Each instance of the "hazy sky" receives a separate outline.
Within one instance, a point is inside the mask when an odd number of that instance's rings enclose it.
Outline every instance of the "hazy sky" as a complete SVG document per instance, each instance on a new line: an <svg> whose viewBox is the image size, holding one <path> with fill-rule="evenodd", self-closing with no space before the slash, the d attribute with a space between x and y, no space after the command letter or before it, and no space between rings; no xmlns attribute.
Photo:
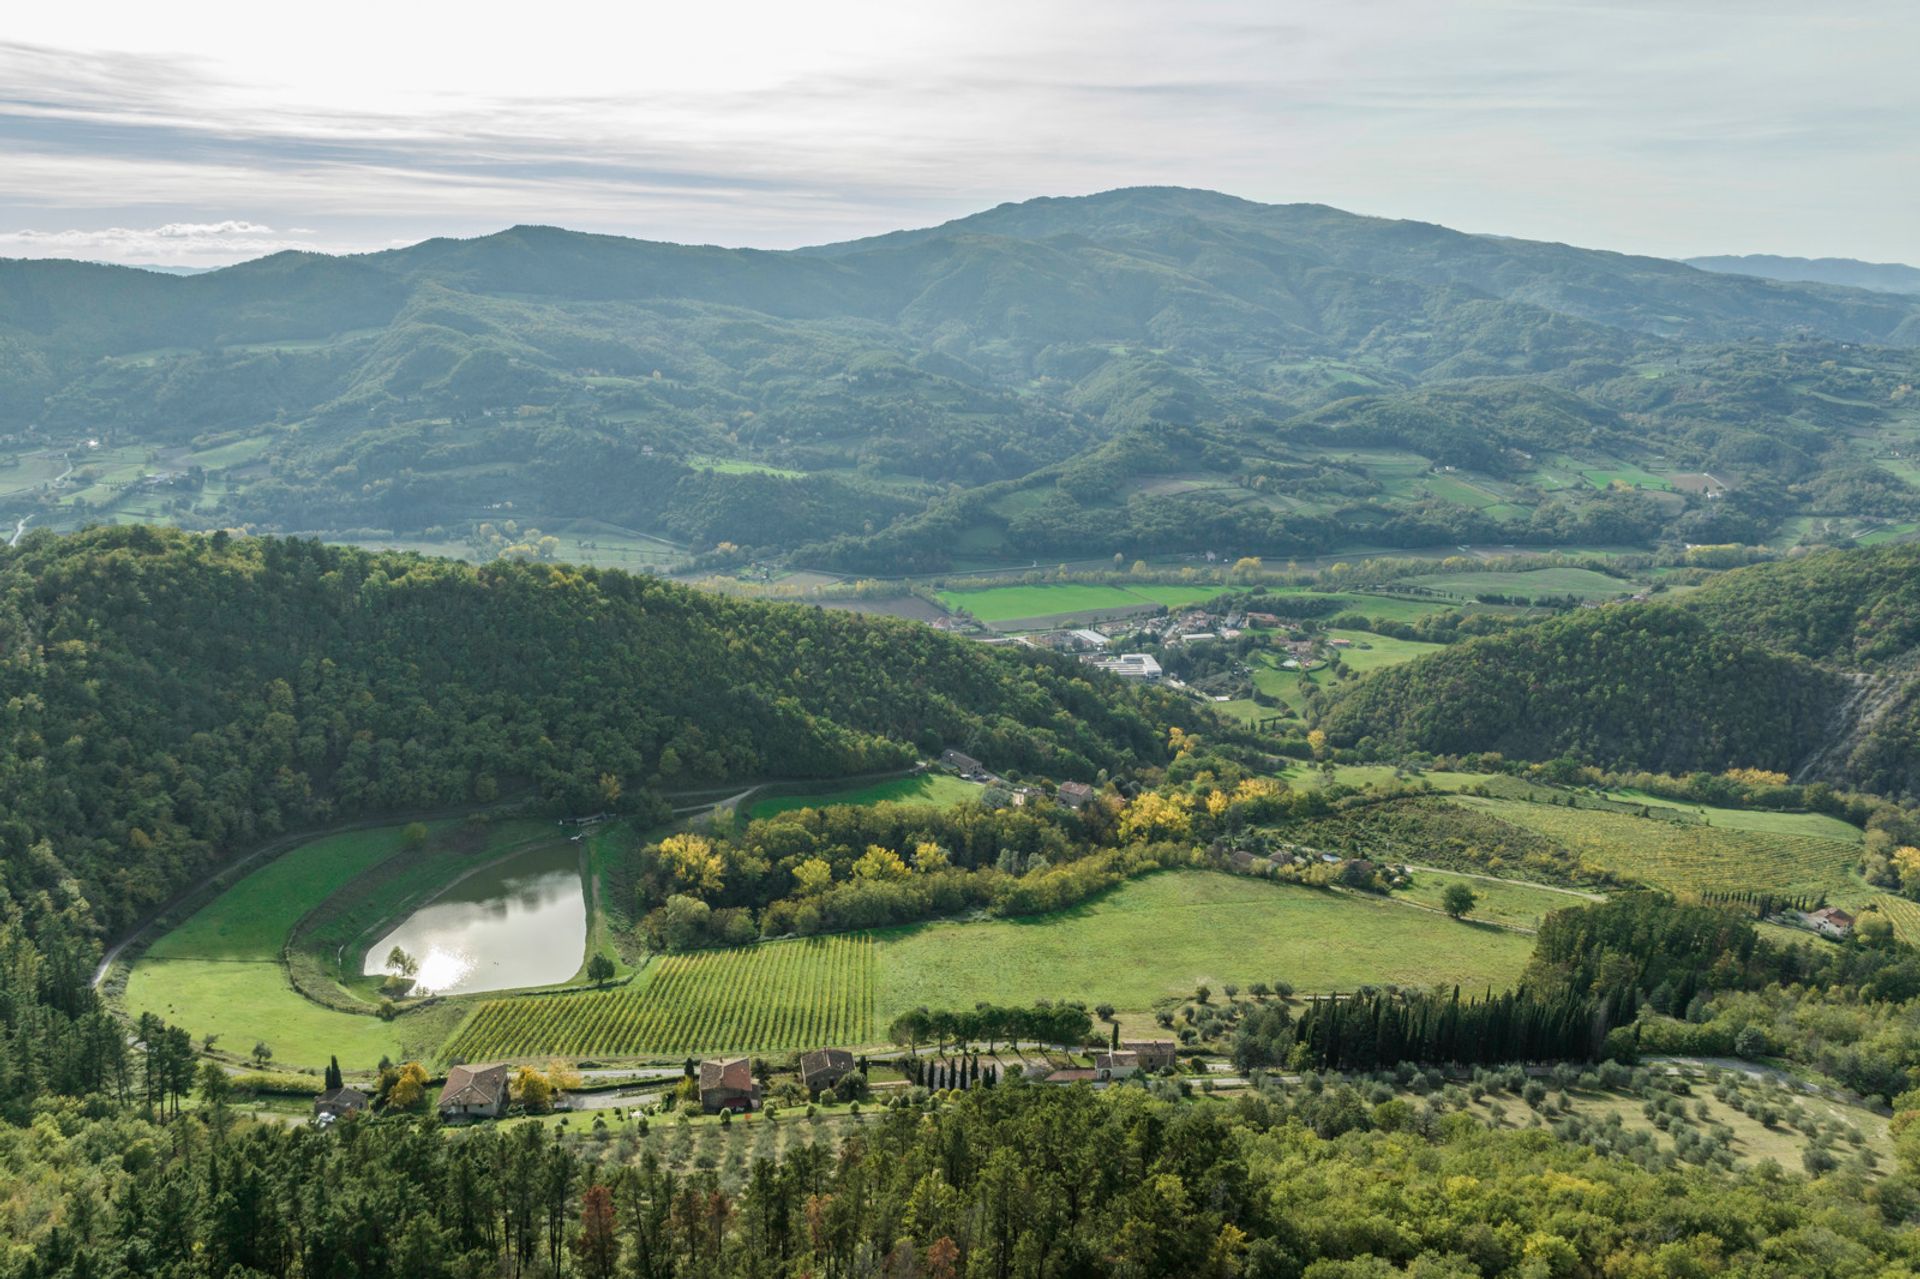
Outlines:
<svg viewBox="0 0 1920 1279"><path fill-rule="evenodd" d="M1651 253L1772 252L1920 262L1920 4L1913 0L1456 3L1449 0L876 3L459 5L402 0L290 6L150 2L13 5L0 29L0 256L74 256L116 261L211 264L294 246L345 252L536 221L658 239L786 247L935 222L1009 200L1151 183L1204 186L1272 202L1307 201L1485 231Z"/></svg>

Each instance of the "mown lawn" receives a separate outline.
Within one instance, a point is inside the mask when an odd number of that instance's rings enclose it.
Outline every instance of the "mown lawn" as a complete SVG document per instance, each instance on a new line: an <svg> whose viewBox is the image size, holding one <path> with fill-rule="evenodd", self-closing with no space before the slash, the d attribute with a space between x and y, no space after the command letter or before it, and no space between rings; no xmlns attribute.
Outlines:
<svg viewBox="0 0 1920 1279"><path fill-rule="evenodd" d="M1096 900L1055 915L1030 919L931 924L884 933L877 958L876 1028L912 1007L971 1008L976 1002L1027 1003L1039 999L1078 999L1136 1012L1190 993L1203 982L1222 992L1225 984L1286 981L1302 992L1349 990L1366 983L1506 988L1518 977L1530 953L1530 938L1486 925L1458 922L1387 901L1285 885L1250 877L1198 870L1164 872L1122 886Z"/></svg>
<svg viewBox="0 0 1920 1279"><path fill-rule="evenodd" d="M751 804L748 816L757 819L809 807L817 808L835 805L871 805L883 802L917 803L943 807L977 798L983 789L979 786L945 774L929 773L915 777L897 778L854 789L774 797Z"/></svg>

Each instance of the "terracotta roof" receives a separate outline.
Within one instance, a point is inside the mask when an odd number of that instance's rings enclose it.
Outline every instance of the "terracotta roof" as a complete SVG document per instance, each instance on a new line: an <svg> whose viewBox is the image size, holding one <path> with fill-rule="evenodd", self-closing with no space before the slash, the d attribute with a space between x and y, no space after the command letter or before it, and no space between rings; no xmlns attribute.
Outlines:
<svg viewBox="0 0 1920 1279"><path fill-rule="evenodd" d="M1046 1083L1098 1082L1100 1071L1090 1068L1053 1069L1045 1078Z"/></svg>
<svg viewBox="0 0 1920 1279"><path fill-rule="evenodd" d="M369 1100L368 1095L358 1089L343 1086L339 1088L325 1090L316 1097L315 1102L316 1108L331 1108L360 1109L365 1107Z"/></svg>
<svg viewBox="0 0 1920 1279"><path fill-rule="evenodd" d="M750 1060L747 1056L727 1059L707 1059L700 1063L700 1088L702 1092L718 1089L734 1091L750 1092L754 1085Z"/></svg>
<svg viewBox="0 0 1920 1279"><path fill-rule="evenodd" d="M507 1095L508 1085L508 1066L504 1063L480 1067L456 1066L450 1069L438 1103L441 1108L452 1106L470 1106L492 1107L500 1105Z"/></svg>
<svg viewBox="0 0 1920 1279"><path fill-rule="evenodd" d="M1136 1068L1140 1065L1138 1054L1126 1051L1097 1054L1094 1059L1096 1069L1106 1070Z"/></svg>

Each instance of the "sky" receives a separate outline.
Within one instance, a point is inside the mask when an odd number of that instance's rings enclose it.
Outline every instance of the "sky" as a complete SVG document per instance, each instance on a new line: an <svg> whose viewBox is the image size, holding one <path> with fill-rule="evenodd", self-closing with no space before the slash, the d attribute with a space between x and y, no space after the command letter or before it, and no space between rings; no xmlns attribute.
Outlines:
<svg viewBox="0 0 1920 1279"><path fill-rule="evenodd" d="M207 267L289 248L349 253L533 222L661 240L782 248L928 225L1007 201L1147 184L1197 185L1269 202L1309 202L1479 231L1666 256L1758 252L1920 263L1920 5L1908 0L1801 1L1293 0L867 2L529 5L349 0L318 7L144 2L14 6L0 29L0 255Z"/></svg>

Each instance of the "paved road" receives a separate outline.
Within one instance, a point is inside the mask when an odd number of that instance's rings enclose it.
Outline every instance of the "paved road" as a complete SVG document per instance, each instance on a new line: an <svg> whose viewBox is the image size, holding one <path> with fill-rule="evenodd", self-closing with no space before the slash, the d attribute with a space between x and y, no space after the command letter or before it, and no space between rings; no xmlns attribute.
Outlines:
<svg viewBox="0 0 1920 1279"><path fill-rule="evenodd" d="M26 526L33 516L30 514L17 520L16 528L11 536L8 544L9 548L16 546L24 532Z"/></svg>

